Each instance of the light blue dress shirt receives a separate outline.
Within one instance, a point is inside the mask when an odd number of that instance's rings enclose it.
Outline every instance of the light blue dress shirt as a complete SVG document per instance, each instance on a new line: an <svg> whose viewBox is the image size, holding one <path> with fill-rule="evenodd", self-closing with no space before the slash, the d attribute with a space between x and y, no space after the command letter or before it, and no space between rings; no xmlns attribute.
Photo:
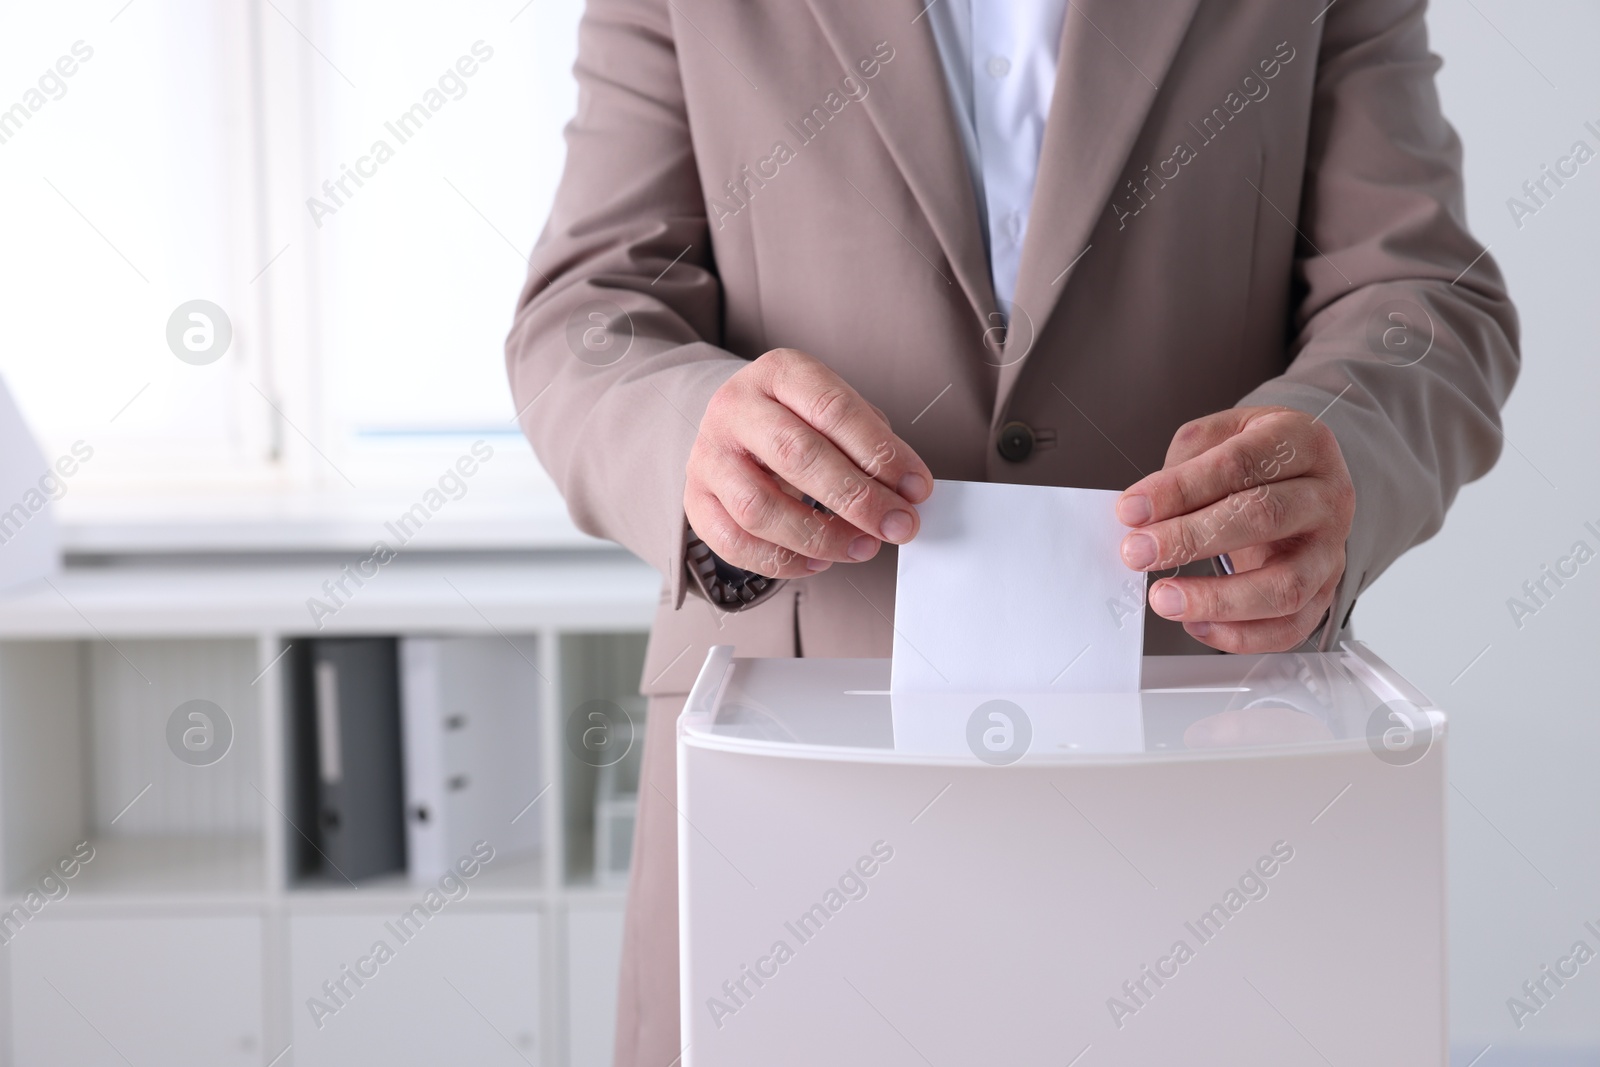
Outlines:
<svg viewBox="0 0 1600 1067"><path fill-rule="evenodd" d="M936 0L927 11L948 84L970 172L990 264L992 283L1000 307L1009 313L1034 191L1043 133L1055 86L1060 42L1068 0Z"/></svg>

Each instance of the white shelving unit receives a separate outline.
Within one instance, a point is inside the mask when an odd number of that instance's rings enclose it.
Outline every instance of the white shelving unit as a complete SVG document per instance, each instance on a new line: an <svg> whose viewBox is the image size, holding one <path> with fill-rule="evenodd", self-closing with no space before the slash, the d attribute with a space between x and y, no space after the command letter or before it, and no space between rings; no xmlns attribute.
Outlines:
<svg viewBox="0 0 1600 1067"><path fill-rule="evenodd" d="M317 628L305 602L339 576L345 557L272 562L246 556L193 565L150 559L71 567L57 580L0 599L0 943L0 1067L42 1067L55 1064L272 1065L475 1063L597 1067L609 1062L624 890L593 878L594 769L568 753L564 717L585 700L607 699L635 709L646 631L657 603L659 577L629 556L592 550L536 554L411 554L381 567ZM294 876L289 707L291 647L315 636L417 634L532 639L543 683L529 704L539 723L538 765L528 768L528 818L539 818L541 848L533 855L496 858L403 943L389 929L429 891L398 875L352 885ZM195 698L215 702L231 721L234 741L224 757L204 767L182 762L168 748L167 720L178 705ZM308 1005L327 981L343 984L336 1011L315 1015ZM379 939L393 943L392 958L360 965Z"/></svg>

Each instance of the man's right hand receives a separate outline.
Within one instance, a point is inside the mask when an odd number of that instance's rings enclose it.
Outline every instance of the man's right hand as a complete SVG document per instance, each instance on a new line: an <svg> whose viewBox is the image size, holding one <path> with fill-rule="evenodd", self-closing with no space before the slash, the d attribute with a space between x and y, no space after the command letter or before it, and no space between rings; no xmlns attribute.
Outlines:
<svg viewBox="0 0 1600 1067"><path fill-rule="evenodd" d="M927 499L932 489L932 472L892 430L885 415L817 359L792 349L774 349L740 369L711 396L688 462L684 508L693 532L727 563L772 578L804 577L825 569L833 562L860 562L874 557L881 542L907 543L920 525L914 505ZM807 495L829 509L822 512L801 501Z"/></svg>

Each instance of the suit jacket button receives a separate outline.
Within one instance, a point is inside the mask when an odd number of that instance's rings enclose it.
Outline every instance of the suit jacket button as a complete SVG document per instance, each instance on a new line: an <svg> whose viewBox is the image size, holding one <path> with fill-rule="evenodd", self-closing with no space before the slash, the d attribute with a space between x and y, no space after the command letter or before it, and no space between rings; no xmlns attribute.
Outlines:
<svg viewBox="0 0 1600 1067"><path fill-rule="evenodd" d="M1029 426L1019 421L1011 421L1002 426L997 442L998 452L1003 458L1011 462L1020 463L1029 457L1035 444L1035 434Z"/></svg>

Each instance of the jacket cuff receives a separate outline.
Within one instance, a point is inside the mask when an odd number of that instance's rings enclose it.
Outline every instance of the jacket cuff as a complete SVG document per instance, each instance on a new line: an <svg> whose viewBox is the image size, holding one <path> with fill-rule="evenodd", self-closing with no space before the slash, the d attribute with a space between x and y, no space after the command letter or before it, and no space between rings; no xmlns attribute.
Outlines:
<svg viewBox="0 0 1600 1067"><path fill-rule="evenodd" d="M1307 638L1318 652L1334 651L1339 640L1348 630L1357 598L1363 586L1365 573L1352 577L1347 548L1346 568L1336 588L1333 599L1318 629Z"/></svg>

